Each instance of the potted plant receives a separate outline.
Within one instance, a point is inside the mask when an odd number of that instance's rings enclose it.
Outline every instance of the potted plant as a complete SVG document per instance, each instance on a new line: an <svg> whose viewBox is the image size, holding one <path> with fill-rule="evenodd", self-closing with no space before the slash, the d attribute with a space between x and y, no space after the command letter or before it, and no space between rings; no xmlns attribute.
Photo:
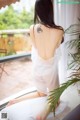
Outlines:
<svg viewBox="0 0 80 120"><path fill-rule="evenodd" d="M76 53L71 53L70 51L69 56L70 58L71 56L71 60L68 66L68 68L72 70L72 71L69 77L68 78L67 82L64 83L60 85L60 87L56 89L51 91L49 97L48 96L48 101L50 106L51 112L53 109L54 113L55 116L55 109L59 99L62 94L69 86L73 85L78 82L80 82L80 17L79 20L78 18L79 22L78 24L73 24L68 28L65 30L65 34L68 34L74 37L75 39L72 39L66 43L70 49L74 48L74 46L76 47L77 51ZM78 39L77 37L75 38L75 36L78 36Z"/></svg>

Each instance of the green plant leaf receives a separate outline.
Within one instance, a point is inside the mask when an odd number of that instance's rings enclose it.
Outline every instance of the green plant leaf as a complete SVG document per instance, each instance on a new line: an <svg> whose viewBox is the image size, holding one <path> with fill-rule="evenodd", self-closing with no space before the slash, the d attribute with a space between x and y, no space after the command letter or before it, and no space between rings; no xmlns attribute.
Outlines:
<svg viewBox="0 0 80 120"><path fill-rule="evenodd" d="M58 88L51 91L50 90L50 95L48 97L48 102L50 106L50 111L53 111L54 109L54 116L55 114L55 109L59 99L63 92L71 85L80 81L80 78L74 78L72 79L71 79L64 83Z"/></svg>
<svg viewBox="0 0 80 120"><path fill-rule="evenodd" d="M80 24L74 24L72 25L68 28L65 30L65 33L69 34L80 33Z"/></svg>

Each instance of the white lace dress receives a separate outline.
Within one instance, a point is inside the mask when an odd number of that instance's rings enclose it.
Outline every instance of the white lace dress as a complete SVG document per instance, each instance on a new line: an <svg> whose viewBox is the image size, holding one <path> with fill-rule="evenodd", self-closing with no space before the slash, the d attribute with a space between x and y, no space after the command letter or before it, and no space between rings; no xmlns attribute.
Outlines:
<svg viewBox="0 0 80 120"><path fill-rule="evenodd" d="M33 64L33 77L34 83L37 88L37 90L45 94L48 94L48 92L58 87L59 85L58 69L58 62L60 58L60 48L57 48L53 57L47 60L45 60L39 56L37 51L33 46L32 48L32 54L31 56Z"/></svg>

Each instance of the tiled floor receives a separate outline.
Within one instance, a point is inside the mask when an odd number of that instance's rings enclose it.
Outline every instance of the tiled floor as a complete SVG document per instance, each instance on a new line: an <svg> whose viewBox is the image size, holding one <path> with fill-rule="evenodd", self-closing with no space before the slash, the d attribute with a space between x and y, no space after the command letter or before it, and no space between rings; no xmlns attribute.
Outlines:
<svg viewBox="0 0 80 120"><path fill-rule="evenodd" d="M31 73L33 72L31 72L32 68L32 61L31 63L30 59L24 59L20 60L12 61L6 63L5 66L5 68L3 68L7 71L8 75L4 72L1 79L0 80L0 100L4 100L3 99L10 96L11 95L16 94L14 93L20 92L20 91L33 86L32 81L32 77Z"/></svg>

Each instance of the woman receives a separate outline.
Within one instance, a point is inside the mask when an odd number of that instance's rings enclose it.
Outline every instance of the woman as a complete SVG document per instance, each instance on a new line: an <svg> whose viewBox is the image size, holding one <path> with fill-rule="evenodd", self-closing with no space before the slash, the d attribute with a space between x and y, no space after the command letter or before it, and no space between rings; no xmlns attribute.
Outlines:
<svg viewBox="0 0 80 120"><path fill-rule="evenodd" d="M29 97L26 98L31 98L36 97L45 96L49 95L49 92L54 89L58 87L59 87L58 70L58 62L60 58L60 51L59 47L62 42L62 39L64 32L63 28L60 26L55 25L54 20L53 6L51 0L36 0L35 5L35 9L34 22L35 24L30 27L30 35L32 43L32 53L33 71L34 81L35 85L37 88L37 93L34 94L36 95L32 95ZM50 111L49 106L47 105L42 112L38 115L36 119L39 120L45 120ZM15 103L13 102L11 103L9 103L9 105Z"/></svg>
<svg viewBox="0 0 80 120"><path fill-rule="evenodd" d="M34 70L33 72L34 76L35 84L37 88L39 95L42 96L48 95L50 91L58 87L59 87L58 70L58 62L60 58L60 51L59 47L62 41L64 31L62 27L60 26L55 25L54 21L53 6L51 0L36 0L35 7L35 12L34 21L35 25L32 25L30 29L30 34L33 45L32 49L32 53L33 69ZM49 112L50 112L48 107L47 105L47 109L45 108L42 114L39 115L37 119L41 120L45 120Z"/></svg>

